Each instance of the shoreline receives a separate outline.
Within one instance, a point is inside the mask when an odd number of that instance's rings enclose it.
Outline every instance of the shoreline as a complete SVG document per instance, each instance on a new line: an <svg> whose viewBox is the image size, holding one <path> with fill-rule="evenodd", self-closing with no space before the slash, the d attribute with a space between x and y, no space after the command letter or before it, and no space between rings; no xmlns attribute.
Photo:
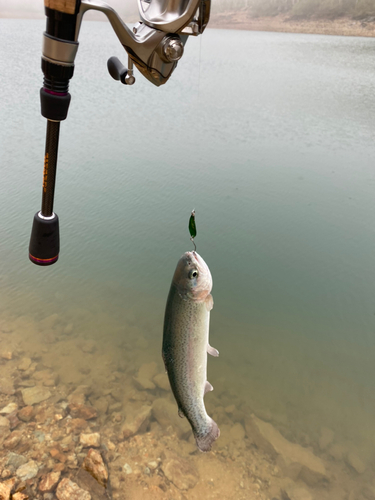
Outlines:
<svg viewBox="0 0 375 500"><path fill-rule="evenodd" d="M252 17L248 12L241 11L213 14L208 25L208 29L223 29L274 32L329 35L340 36L375 37L375 21L355 20L349 17L344 17L332 20L324 19L305 19L293 20L287 15L281 15L270 17ZM44 19L45 17L39 12L32 12L18 16L11 12L1 12L0 19ZM87 16L87 20L106 21L102 16L95 17ZM127 20L127 24L132 24L138 21L131 16L131 20Z"/></svg>
<svg viewBox="0 0 375 500"><path fill-rule="evenodd" d="M306 19L293 20L287 15L280 15L272 17L260 17L256 18L252 17L247 12L225 12L227 13L215 14L210 21L208 27L216 29L229 29L255 31L294 33L315 34L342 36L350 36L371 37L375 37L375 21L356 20L348 17L339 18L333 20L321 19L308 20Z"/></svg>

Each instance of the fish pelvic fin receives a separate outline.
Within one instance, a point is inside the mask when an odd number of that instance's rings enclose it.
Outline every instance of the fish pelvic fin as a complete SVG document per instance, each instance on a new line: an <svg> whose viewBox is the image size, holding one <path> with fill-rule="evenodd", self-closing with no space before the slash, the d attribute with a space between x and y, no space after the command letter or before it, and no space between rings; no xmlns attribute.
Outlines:
<svg viewBox="0 0 375 500"><path fill-rule="evenodd" d="M210 418L210 424L209 429L206 433L202 434L194 431L194 436L199 450L203 452L207 452L211 450L212 445L215 441L220 435L220 431L218 426L215 421Z"/></svg>
<svg viewBox="0 0 375 500"><path fill-rule="evenodd" d="M211 356L218 357L219 357L219 351L208 344L207 347L207 353L211 355Z"/></svg>
<svg viewBox="0 0 375 500"><path fill-rule="evenodd" d="M180 418L184 418L185 416L185 415L182 409L180 408L178 408L178 414Z"/></svg>
<svg viewBox="0 0 375 500"><path fill-rule="evenodd" d="M206 394L206 393L214 390L213 386L212 386L207 380L205 384L204 395Z"/></svg>

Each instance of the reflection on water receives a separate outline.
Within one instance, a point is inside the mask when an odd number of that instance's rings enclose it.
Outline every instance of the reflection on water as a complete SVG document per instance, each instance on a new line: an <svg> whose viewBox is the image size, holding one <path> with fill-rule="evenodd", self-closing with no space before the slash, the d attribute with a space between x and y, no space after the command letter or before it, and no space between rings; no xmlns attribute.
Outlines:
<svg viewBox="0 0 375 500"><path fill-rule="evenodd" d="M132 90L115 84L106 73L106 57L122 54L105 23L86 23L83 27L75 76L71 83L72 103L69 118L62 126L55 208L60 217L62 246L60 262L48 269L33 267L26 258L33 214L39 205L45 123L39 116L38 90L41 79L39 64L42 21L1 21L0 36L6 37L8 49L0 53L0 63L10 71L5 75L0 136L4 173L0 187L2 220L0 244L0 398L1 482L16 480L13 490L25 486L30 498L60 498L67 477L95 498L168 499L283 499L372 500L375 496L373 477L375 434L373 280L375 234L373 229L374 189L372 128L373 104L369 40L305 35L210 31L200 40L189 41L184 58L166 88L154 89L140 77ZM198 454L188 423L179 417L162 367L161 346L163 314L170 281L178 258L189 246L187 223L191 208L197 209L197 249L209 264L214 281L210 339L221 355L208 363L209 379L216 390L205 397L208 411L222 431L212 454ZM88 448L99 449L109 473L109 481L88 466ZM59 476L50 488L39 483L52 471ZM231 49L240 44L246 47L247 59ZM83 471L82 464L97 478L93 485ZM21 79L25 94L12 83ZM26 60L31 71L22 72Z"/></svg>

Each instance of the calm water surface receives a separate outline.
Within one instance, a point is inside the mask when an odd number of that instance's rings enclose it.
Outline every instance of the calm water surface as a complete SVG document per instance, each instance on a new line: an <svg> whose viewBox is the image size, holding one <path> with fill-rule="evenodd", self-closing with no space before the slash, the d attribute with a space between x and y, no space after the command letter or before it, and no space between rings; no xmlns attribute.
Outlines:
<svg viewBox="0 0 375 500"><path fill-rule="evenodd" d="M27 252L33 214L40 208L45 131L45 121L40 115L38 92L43 79L40 67L41 43L44 21L0 20L0 29L2 77L0 141L2 175L0 186L0 245L1 311L13 314L42 317L55 312L68 316L74 306L112 318L112 324L100 323L98 334L107 337L131 315L157 347L161 341L164 307L172 275L179 256L191 247L186 226L191 209L197 210L197 249L209 265L213 276L215 305L211 317L211 344L220 350L220 358L209 362L209 379L217 391L226 390L229 399L240 399L256 412L269 412L286 427L317 437L322 427L334 428L338 441L353 445L369 464L375 457L375 310L374 249L375 177L374 162L375 88L372 40L364 38L208 30L202 38L189 40L185 55L167 86L155 89L138 73L135 86L127 88L108 77L106 59L114 55L125 61L125 55L107 23L84 22L71 87L72 100L69 115L61 127L55 210L60 217L61 239L60 261L49 269L37 268L28 261ZM159 361L159 349L146 355Z"/></svg>

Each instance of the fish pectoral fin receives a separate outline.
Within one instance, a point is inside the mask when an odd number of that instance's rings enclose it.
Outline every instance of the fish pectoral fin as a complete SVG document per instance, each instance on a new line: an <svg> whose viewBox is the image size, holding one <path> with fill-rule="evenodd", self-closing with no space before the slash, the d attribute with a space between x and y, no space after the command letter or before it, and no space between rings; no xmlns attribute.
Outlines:
<svg viewBox="0 0 375 500"><path fill-rule="evenodd" d="M219 351L208 344L207 347L207 351L209 355L210 353L210 355L215 357L219 357Z"/></svg>
<svg viewBox="0 0 375 500"><path fill-rule="evenodd" d="M207 381L206 380L204 394L206 394L206 393L214 390L213 386Z"/></svg>
<svg viewBox="0 0 375 500"><path fill-rule="evenodd" d="M180 418L184 418L185 416L185 415L182 409L180 408L178 408L178 414Z"/></svg>
<svg viewBox="0 0 375 500"><path fill-rule="evenodd" d="M208 311L211 311L213 307L214 303L213 298L211 294L208 294L205 300L206 307Z"/></svg>

